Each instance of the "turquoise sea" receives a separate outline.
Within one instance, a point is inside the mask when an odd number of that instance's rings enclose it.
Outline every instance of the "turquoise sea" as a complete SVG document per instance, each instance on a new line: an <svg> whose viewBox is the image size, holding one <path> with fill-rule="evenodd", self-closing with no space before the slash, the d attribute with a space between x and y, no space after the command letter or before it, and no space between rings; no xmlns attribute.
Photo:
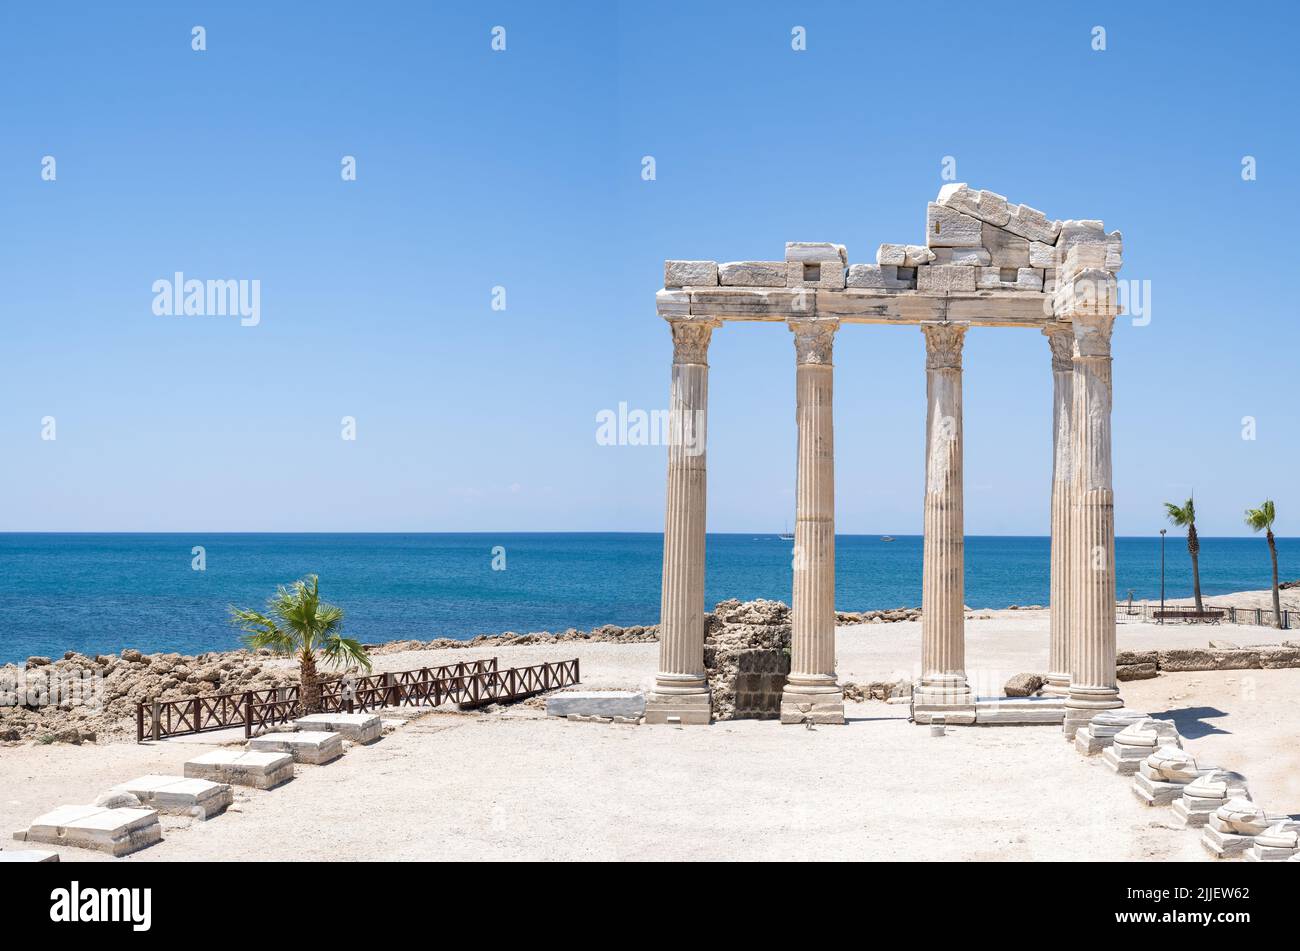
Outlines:
<svg viewBox="0 0 1300 951"><path fill-rule="evenodd" d="M125 647L190 653L239 646L227 619L227 605L261 606L275 586L314 571L326 597L346 610L346 630L367 643L395 639L469 638L476 634L654 623L658 617L662 538L658 533L488 533L472 534L0 534L0 663L73 650L91 654L116 652ZM838 536L837 541L837 607L858 610L920 604L921 537ZM972 536L966 539L966 601L975 608L1047 603L1050 541L1045 537ZM722 534L708 536L707 605L730 597L791 599L790 544L774 535ZM1268 587L1271 579L1268 552L1263 538L1203 538L1201 559L1203 591L1208 595ZM1159 596L1160 539L1118 538L1118 598ZM1184 540L1171 534L1167 543L1167 595L1190 596L1190 567ZM1278 539L1282 579L1294 578L1300 570L1300 539ZM206 549L206 570L192 570L193 546ZM494 547L505 549L505 570L492 570Z"/></svg>

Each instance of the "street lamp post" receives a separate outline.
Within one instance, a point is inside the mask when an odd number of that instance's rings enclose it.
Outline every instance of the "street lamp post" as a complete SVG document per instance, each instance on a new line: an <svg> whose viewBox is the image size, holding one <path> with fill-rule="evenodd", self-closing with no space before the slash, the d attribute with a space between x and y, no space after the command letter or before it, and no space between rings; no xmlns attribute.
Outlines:
<svg viewBox="0 0 1300 951"><path fill-rule="evenodd" d="M1161 559L1160 616L1159 620L1162 625L1164 621L1165 597L1165 538L1167 530L1163 528L1160 530L1161 542Z"/></svg>

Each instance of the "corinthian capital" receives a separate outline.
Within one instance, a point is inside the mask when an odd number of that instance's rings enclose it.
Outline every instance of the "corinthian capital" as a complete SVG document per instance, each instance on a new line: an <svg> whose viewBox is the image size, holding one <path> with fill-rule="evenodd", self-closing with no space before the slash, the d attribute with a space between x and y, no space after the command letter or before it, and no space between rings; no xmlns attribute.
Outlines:
<svg viewBox="0 0 1300 951"><path fill-rule="evenodd" d="M788 325L793 332L796 355L798 365L831 365L834 335L839 326L839 321L832 319L788 320Z"/></svg>
<svg viewBox="0 0 1300 951"><path fill-rule="evenodd" d="M1048 338L1052 359L1052 369L1057 372L1069 372L1073 368L1074 335L1072 327L1062 324L1042 328L1043 334Z"/></svg>
<svg viewBox="0 0 1300 951"><path fill-rule="evenodd" d="M707 353L713 329L721 324L719 320L707 318L690 318L668 319L671 330L674 347L674 364L707 364Z"/></svg>
<svg viewBox="0 0 1300 951"><path fill-rule="evenodd" d="M927 369L962 369L962 349L967 326L962 324L941 323L943 324L923 324L921 328L926 338Z"/></svg>

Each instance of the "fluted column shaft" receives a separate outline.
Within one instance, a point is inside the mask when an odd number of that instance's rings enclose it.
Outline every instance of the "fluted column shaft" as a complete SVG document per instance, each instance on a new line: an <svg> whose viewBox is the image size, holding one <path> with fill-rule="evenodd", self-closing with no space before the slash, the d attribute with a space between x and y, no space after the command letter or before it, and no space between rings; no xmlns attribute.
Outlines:
<svg viewBox="0 0 1300 951"><path fill-rule="evenodd" d="M922 680L916 706L972 705L973 699L966 679L964 657L964 538L962 429L962 381L961 356L966 326L946 323L923 326L927 355L927 434L924 521L922 617Z"/></svg>
<svg viewBox="0 0 1300 951"><path fill-rule="evenodd" d="M786 723L843 723L843 693L835 677L833 364L832 352L837 320L790 321L796 352L796 416L798 436L795 541L793 565L791 669L782 697L781 720Z"/></svg>
<svg viewBox="0 0 1300 951"><path fill-rule="evenodd" d="M1073 412L1075 427L1071 538L1071 594L1072 616L1070 624L1071 678L1064 731L1070 736L1099 711L1122 706L1117 687L1114 542L1114 511L1111 456L1111 354L1110 341L1113 315L1074 315Z"/></svg>
<svg viewBox="0 0 1300 951"><path fill-rule="evenodd" d="M1070 532L1072 509L1071 491L1073 474L1074 433L1073 428L1073 332L1067 325L1056 325L1042 330L1049 342L1052 360L1053 392L1053 455L1051 503L1050 596L1050 633L1048 674L1043 693L1063 697L1068 695L1072 664L1070 648Z"/></svg>
<svg viewBox="0 0 1300 951"><path fill-rule="evenodd" d="M705 438L706 432L708 376L707 351L715 321L705 318L670 319L674 346L671 389L666 512L659 635L659 669L653 691L647 701L646 723L709 723L710 699L704 664L704 617L706 466Z"/></svg>

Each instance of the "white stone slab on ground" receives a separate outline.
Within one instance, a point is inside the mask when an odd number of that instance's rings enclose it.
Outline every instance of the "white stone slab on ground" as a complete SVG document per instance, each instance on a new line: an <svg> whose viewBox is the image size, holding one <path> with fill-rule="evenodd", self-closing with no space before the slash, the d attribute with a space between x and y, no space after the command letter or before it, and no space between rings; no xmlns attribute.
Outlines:
<svg viewBox="0 0 1300 951"><path fill-rule="evenodd" d="M64 805L36 818L26 831L15 833L14 838L23 841L91 849L120 857L162 840L162 832L155 809L121 808L109 809L91 805Z"/></svg>
<svg viewBox="0 0 1300 951"><path fill-rule="evenodd" d="M43 850L0 850L0 864L9 863L30 863L59 862L59 854L54 852Z"/></svg>
<svg viewBox="0 0 1300 951"><path fill-rule="evenodd" d="M1000 725L1062 724L1065 714L1064 698L1055 696L1035 697L988 697L976 698L976 725Z"/></svg>
<svg viewBox="0 0 1300 951"><path fill-rule="evenodd" d="M223 749L210 752L190 760L184 764L184 773L186 777L244 786L266 790L274 788L294 778L294 761L291 755L279 752L253 752L229 749Z"/></svg>
<svg viewBox="0 0 1300 951"><path fill-rule="evenodd" d="M627 719L638 719L645 714L645 694L638 691L575 691L555 694L547 698L546 711L548 716L564 717L571 716L620 717Z"/></svg>
<svg viewBox="0 0 1300 951"><path fill-rule="evenodd" d="M128 792L136 796L144 806L156 809L161 813L173 815L186 815L205 820L221 813L233 802L233 790L230 784L197 778L151 774L114 786L113 790Z"/></svg>
<svg viewBox="0 0 1300 951"><path fill-rule="evenodd" d="M336 732L312 731L274 732L248 740L247 749L253 752L263 752L286 753L292 756L295 762L316 765L330 762L343 754L343 736Z"/></svg>
<svg viewBox="0 0 1300 951"><path fill-rule="evenodd" d="M383 723L378 715L362 713L342 713L312 713L293 721L300 731L333 732L341 734L343 738L354 743L367 744L374 742L382 737Z"/></svg>

